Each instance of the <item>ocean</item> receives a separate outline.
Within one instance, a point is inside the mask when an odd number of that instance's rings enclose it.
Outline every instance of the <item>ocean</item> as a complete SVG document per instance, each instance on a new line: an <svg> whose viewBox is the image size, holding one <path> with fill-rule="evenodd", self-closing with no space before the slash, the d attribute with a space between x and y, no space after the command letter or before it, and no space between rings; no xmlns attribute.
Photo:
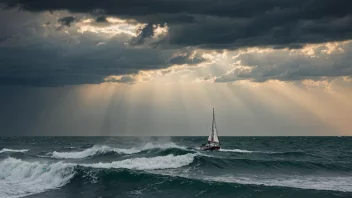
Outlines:
<svg viewBox="0 0 352 198"><path fill-rule="evenodd" d="M206 141L207 137L0 137L0 198L7 198L25 197L30 198L96 198L135 197L146 198L161 197L165 198L206 197L267 198L319 198L352 197L352 137L220 137L222 150L218 151L200 151L199 146Z"/></svg>

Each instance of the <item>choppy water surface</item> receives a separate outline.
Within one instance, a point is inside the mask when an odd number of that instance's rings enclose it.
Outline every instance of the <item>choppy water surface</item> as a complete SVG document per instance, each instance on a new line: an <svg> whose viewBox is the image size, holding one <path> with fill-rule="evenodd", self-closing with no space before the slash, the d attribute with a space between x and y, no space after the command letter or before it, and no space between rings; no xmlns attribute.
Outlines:
<svg viewBox="0 0 352 198"><path fill-rule="evenodd" d="M202 152L197 147L205 141L207 137L53 137L1 137L0 142L0 197L9 198L21 197L36 198L48 197L52 198L73 197L95 198L100 197L228 197L272 198L277 197L307 197L311 198L340 197L352 197L352 138L346 137L221 137L222 150Z"/></svg>

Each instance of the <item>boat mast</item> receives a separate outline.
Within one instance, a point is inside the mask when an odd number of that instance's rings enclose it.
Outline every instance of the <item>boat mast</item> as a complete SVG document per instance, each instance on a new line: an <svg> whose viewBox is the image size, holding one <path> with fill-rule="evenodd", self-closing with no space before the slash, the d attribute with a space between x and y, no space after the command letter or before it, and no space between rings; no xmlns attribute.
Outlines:
<svg viewBox="0 0 352 198"><path fill-rule="evenodd" d="M215 118L214 107L213 110L213 114L212 127L211 141L213 142L214 140L214 130Z"/></svg>

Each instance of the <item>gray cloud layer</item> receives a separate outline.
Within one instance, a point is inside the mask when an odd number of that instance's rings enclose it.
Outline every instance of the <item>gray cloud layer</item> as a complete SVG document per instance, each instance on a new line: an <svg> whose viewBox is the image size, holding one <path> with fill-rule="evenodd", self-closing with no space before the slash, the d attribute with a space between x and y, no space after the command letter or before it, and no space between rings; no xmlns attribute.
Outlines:
<svg viewBox="0 0 352 198"><path fill-rule="evenodd" d="M191 49L236 49L246 47L268 47L277 49L286 48L296 49L310 43L347 40L352 39L352 0L251 0L224 0L220 1L200 0L179 1L175 0L154 0L150 1L130 0L101 1L65 0L50 2L42 0L0 0L6 8L0 11L0 26L3 27L0 33L0 85L60 86L67 85L101 83L105 77L112 75L122 75L135 74L142 70L146 70L166 68L172 65L197 64L207 61L200 56L193 57ZM241 79L250 79L254 81L264 81L269 79L294 80L317 76L334 76L351 75L350 59L347 53L351 50L348 48L344 54L336 56L329 56L329 60L307 58L301 55L291 56L286 52L279 54L266 54L267 58L257 59L258 55L241 55L238 60L244 64L252 67L251 71L245 70L241 71L235 70L217 78L215 82L226 82ZM77 33L77 25L82 19L82 15L96 19L90 24L99 27L106 27L113 25L105 17L112 16L127 19L133 23L138 22L148 24L139 29L136 37L120 34L106 39L92 32ZM156 27L167 27L167 36L151 41ZM43 11L55 11L57 10L70 13L42 17ZM134 81L126 77L117 82L124 83ZM20 11L15 11L11 8L20 8ZM317 63L322 68L316 69Z"/></svg>
<svg viewBox="0 0 352 198"><path fill-rule="evenodd" d="M302 50L276 50L265 52L259 52L257 51L240 54L236 57L235 61L240 61L241 65L247 67L236 67L236 64L233 69L227 73L215 79L215 82L228 82L240 80L249 80L257 82L261 82L269 80L274 80L289 81L309 79L319 79L325 77L352 76L352 59L350 55L352 52L352 42L349 43L337 45L335 49L328 53L327 52L328 48L324 45L318 47L312 48L312 55L302 54Z"/></svg>
<svg viewBox="0 0 352 198"><path fill-rule="evenodd" d="M118 41L112 40L101 46L91 45L87 42L82 41L73 48L69 46L40 46L37 48L31 46L27 48L0 48L0 62L1 66L0 81L0 85L24 85L47 86L57 86L79 84L101 83L106 76L113 75L134 74L141 70L159 69L168 67L172 64L192 63L192 61L185 58L175 62L173 58L170 63L167 59L172 58L172 51L160 51L156 49L138 49L122 48Z"/></svg>
<svg viewBox="0 0 352 198"><path fill-rule="evenodd" d="M176 64L194 64L194 62L200 63L206 60L199 57L194 60L190 59L189 55L182 58L176 59L174 54L180 52L188 54L193 50L178 48L180 49L161 50L157 48L139 47L130 47L125 44L132 37L125 34L118 34L114 36L106 36L88 31L83 33L79 33L77 27L71 24L80 20L72 16L58 17L54 15L33 14L26 12L21 12L10 10L0 12L0 23L7 27L5 31L0 32L0 85L58 86L82 84L89 84L102 83L107 76L114 75L136 74L141 70L149 70L165 68ZM144 34L142 40L149 36ZM106 23L100 19L98 23ZM108 26L108 24L103 24L102 28ZM124 80L120 83L128 82Z"/></svg>
<svg viewBox="0 0 352 198"><path fill-rule="evenodd" d="M149 24L145 30L144 34L151 35L148 27L152 24L161 24L168 23L169 28L169 37L160 44L166 43L184 46L199 46L205 48L235 48L253 46L289 47L296 48L303 44L352 39L352 2L348 0L264 0L230 0L216 1L208 0L204 1L196 0L183 1L173 0L159 0L147 1L133 0L127 1L123 0L89 1L77 0L73 1L63 0L50 3L44 0L1 0L9 7L19 6L23 9L31 11L64 10L80 13L97 13L101 12L110 15L133 19Z"/></svg>

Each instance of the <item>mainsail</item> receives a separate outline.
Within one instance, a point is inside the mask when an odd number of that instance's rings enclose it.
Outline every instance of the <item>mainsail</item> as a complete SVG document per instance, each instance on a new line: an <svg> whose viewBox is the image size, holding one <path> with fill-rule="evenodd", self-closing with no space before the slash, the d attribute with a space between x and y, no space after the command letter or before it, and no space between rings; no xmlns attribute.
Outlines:
<svg viewBox="0 0 352 198"><path fill-rule="evenodd" d="M210 142L219 143L218 135L216 127L215 117L214 108L213 109L213 115L212 128L211 133L208 138L209 143Z"/></svg>

